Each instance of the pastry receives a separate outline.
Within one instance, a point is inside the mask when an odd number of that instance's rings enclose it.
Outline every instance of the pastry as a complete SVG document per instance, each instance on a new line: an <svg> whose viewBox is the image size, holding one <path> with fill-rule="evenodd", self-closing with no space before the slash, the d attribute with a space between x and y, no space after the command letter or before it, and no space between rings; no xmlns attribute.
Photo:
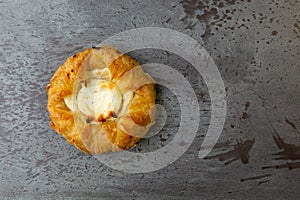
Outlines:
<svg viewBox="0 0 300 200"><path fill-rule="evenodd" d="M123 54L116 49L111 47L103 47L99 48L90 48L84 51L78 53L68 58L65 63L60 66L51 79L50 83L47 87L48 97L48 109L50 117L50 124L53 129L64 137L71 144L75 146L82 151L92 154L99 154L128 149L135 146L139 139L145 135L148 131L150 126L154 123L155 107L155 98L154 81L150 75L144 72L139 63L127 55Z"/></svg>

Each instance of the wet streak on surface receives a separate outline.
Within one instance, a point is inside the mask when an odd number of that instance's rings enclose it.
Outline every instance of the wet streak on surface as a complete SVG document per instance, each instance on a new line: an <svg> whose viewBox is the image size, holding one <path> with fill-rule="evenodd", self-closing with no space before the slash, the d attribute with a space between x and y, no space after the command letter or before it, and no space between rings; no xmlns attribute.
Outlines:
<svg viewBox="0 0 300 200"><path fill-rule="evenodd" d="M245 105L245 111L247 111L250 106L250 102L246 102Z"/></svg>
<svg viewBox="0 0 300 200"><path fill-rule="evenodd" d="M265 181L261 181L257 184L260 185L261 185L261 184L270 182L270 180L263 180Z"/></svg>
<svg viewBox="0 0 300 200"><path fill-rule="evenodd" d="M290 170L300 168L300 162L286 162L286 164L275 165L269 166L265 166L261 168L263 169L281 169L288 168Z"/></svg>
<svg viewBox="0 0 300 200"><path fill-rule="evenodd" d="M286 118L285 117L285 122L289 125L299 133L300 133L299 131L293 122L290 121Z"/></svg>
<svg viewBox="0 0 300 200"><path fill-rule="evenodd" d="M252 147L255 142L255 138L254 139L245 141L237 140L237 142L233 147L234 149L230 151L228 151L224 153L219 154L210 156L208 156L204 159L217 159L221 161L224 161L224 165L227 165L235 161L236 161L240 160L243 164L247 164L249 161L250 155L249 153Z"/></svg>
<svg viewBox="0 0 300 200"><path fill-rule="evenodd" d="M283 140L277 132L276 135L272 137L276 143L277 147L282 151L272 154L278 156L274 159L277 160L300 160L300 146L295 145L293 144L289 144L285 142L284 143L284 138Z"/></svg>
<svg viewBox="0 0 300 200"><path fill-rule="evenodd" d="M261 175L252 177L246 178L241 179L241 182L252 180L255 180L264 178L272 176L272 174L264 174L266 175Z"/></svg>

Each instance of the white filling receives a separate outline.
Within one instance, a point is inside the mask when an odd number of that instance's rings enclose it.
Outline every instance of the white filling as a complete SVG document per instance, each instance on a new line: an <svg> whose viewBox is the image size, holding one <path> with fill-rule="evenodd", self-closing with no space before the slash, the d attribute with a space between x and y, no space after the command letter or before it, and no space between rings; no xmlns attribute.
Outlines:
<svg viewBox="0 0 300 200"><path fill-rule="evenodd" d="M78 102L78 107L81 112L88 116L90 116L97 120L101 121L110 117L114 113L118 112L122 103L122 96L115 84L109 81L101 80L95 80L90 81L86 86L83 85L78 94L77 100Z"/></svg>
<svg viewBox="0 0 300 200"><path fill-rule="evenodd" d="M122 95L117 85L110 81L110 73L107 67L103 69L96 69L88 72L87 75L88 78L86 84L82 84L82 86L78 93L77 98L77 105L73 105L73 99L76 94L70 95L64 98L65 103L70 110L74 111L78 109L85 115L92 118L97 121L101 121L106 119L110 117L113 113L119 116L126 112L126 110L133 96L133 92L129 91Z"/></svg>
<svg viewBox="0 0 300 200"><path fill-rule="evenodd" d="M73 99L75 94L65 97L64 100L68 108L74 111L78 110L90 118L96 121L104 121L114 115L121 116L126 113L129 104L133 96L133 92L132 91L138 88L142 85L150 83L154 83L154 81L149 75L144 73L141 67L136 67L131 70L123 75L121 79L115 85L111 80L110 70L106 67L104 68L91 70L86 72L85 79L86 79L85 84L83 84L77 95L77 105L73 105Z"/></svg>

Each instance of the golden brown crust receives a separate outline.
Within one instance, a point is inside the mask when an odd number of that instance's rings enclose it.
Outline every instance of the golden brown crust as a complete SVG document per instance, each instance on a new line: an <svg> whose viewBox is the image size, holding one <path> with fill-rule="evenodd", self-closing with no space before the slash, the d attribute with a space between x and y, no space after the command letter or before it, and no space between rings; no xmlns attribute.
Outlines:
<svg viewBox="0 0 300 200"><path fill-rule="evenodd" d="M113 81L115 80L119 80L122 76L123 75L128 71L136 66L137 66L140 64L134 60L130 57L126 55L122 55L113 60L109 65L109 69L111 72L111 76Z"/></svg>
<svg viewBox="0 0 300 200"><path fill-rule="evenodd" d="M147 84L136 90L135 91L134 96L129 106L129 110L130 116L136 124L140 125L141 126L145 126L150 123L151 123L151 121L149 113L155 102L154 101L155 97L154 88L153 84Z"/></svg>
<svg viewBox="0 0 300 200"><path fill-rule="evenodd" d="M77 74L82 63L88 54L90 53L91 49L86 50L78 53L68 58L65 63L60 66L50 81L50 83L47 87L48 95L48 110L50 114L50 124L53 129L66 138L69 143L74 145L81 150L85 152L88 152L81 140L78 133L74 123L73 112L65 105L64 98L69 95L72 94L73 86Z"/></svg>
<svg viewBox="0 0 300 200"><path fill-rule="evenodd" d="M52 128L64 137L70 144L74 145L79 149L88 153L95 154L118 150L118 148L127 149L134 146L139 139L139 138L125 133L124 128L120 127L118 119L114 120L110 120L99 125L99 130L92 134L93 131L91 127L87 126L81 133L76 126L73 113L67 106L64 101L64 98L72 94L76 77L84 61L93 50L91 48L86 50L68 58L64 64L60 66L53 76L47 88L48 96L48 110L50 114L50 124ZM153 84L146 84L134 90L134 95L129 105L128 109L129 115L136 124L142 126L146 126L151 123L151 119L149 113L154 105L155 93ZM103 55L102 59L109 69L111 74L111 79L115 81L119 80L126 72L139 65L136 61L126 55L122 55L114 49L107 47L102 51ZM125 129L126 127L126 120L125 122Z"/></svg>

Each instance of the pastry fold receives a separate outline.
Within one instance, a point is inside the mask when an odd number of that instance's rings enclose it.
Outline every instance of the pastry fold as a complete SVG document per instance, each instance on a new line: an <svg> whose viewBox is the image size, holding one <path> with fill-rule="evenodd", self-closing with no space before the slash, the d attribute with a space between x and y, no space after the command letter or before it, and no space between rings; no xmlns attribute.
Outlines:
<svg viewBox="0 0 300 200"><path fill-rule="evenodd" d="M150 126L154 123L155 107L155 98L154 81L149 74L145 73L137 61L126 55L111 47L102 47L100 48L89 48L70 57L59 67L51 79L47 87L48 97L48 109L50 117L50 125L56 132L60 134L71 144L75 146L82 151L92 154L99 154L128 149L135 146L138 141L146 134ZM78 109L77 95L82 84L86 83L87 80L91 78L105 79L114 83L118 88L123 97L122 106L116 114L112 112L109 118L99 121L87 116ZM89 73L94 70L99 71L105 68L109 69L109 75L102 73L94 73L92 77Z"/></svg>

